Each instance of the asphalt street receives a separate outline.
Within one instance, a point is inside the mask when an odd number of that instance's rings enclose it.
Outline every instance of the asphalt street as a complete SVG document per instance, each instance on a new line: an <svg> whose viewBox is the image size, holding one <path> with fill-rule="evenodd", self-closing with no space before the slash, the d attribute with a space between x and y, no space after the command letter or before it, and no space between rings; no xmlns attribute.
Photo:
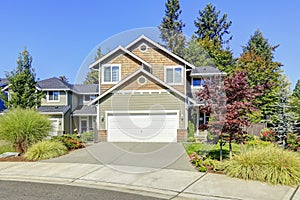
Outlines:
<svg viewBox="0 0 300 200"><path fill-rule="evenodd" d="M3 200L65 200L77 200L75 199L93 200L97 199L104 200L115 200L119 199L130 200L135 200L139 199L144 200L153 200L158 198L149 197L140 195L120 192L100 189L89 188L64 185L60 185L41 183L24 182L12 181L0 181L0 199Z"/></svg>

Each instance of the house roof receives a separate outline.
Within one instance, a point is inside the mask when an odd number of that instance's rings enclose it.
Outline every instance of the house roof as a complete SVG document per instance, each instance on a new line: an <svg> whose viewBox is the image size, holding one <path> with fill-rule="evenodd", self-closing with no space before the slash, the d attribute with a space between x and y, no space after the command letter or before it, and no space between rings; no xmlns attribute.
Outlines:
<svg viewBox="0 0 300 200"><path fill-rule="evenodd" d="M43 90L71 90L72 86L72 85L58 78L54 77L52 78L50 78L42 80L38 82L38 87Z"/></svg>
<svg viewBox="0 0 300 200"><path fill-rule="evenodd" d="M202 67L196 67L194 70L193 68L190 75L191 77L196 76L203 76L220 75L226 75L226 73L221 71L218 69L214 67L210 66L204 66Z"/></svg>
<svg viewBox="0 0 300 200"><path fill-rule="evenodd" d="M98 84L74 84L72 88L73 91L77 93L84 94L98 94L99 90Z"/></svg>
<svg viewBox="0 0 300 200"><path fill-rule="evenodd" d="M139 57L134 54L123 47L122 46L118 46L117 48L110 52L105 55L96 61L94 63L90 64L89 68L97 69L99 67L97 67L98 65L97 64L101 63L103 61L113 55L119 51L123 51L125 53L129 55L135 59L139 61L143 64L150 67L151 69L151 65Z"/></svg>
<svg viewBox="0 0 300 200"><path fill-rule="evenodd" d="M99 96L88 104L88 105L92 105L94 104L101 99L121 86L131 79L133 77L140 73L149 77L156 82L170 90L172 92L182 97L183 98L188 100L194 104L196 104L195 100L192 99L188 97L168 84L158 78L152 74L142 68L140 68L133 73L122 80L117 84L112 87Z"/></svg>
<svg viewBox="0 0 300 200"><path fill-rule="evenodd" d="M38 109L39 112L47 114L65 114L70 108L70 106L40 106Z"/></svg>
<svg viewBox="0 0 300 200"><path fill-rule="evenodd" d="M8 83L7 79L3 78L0 78L0 87L3 87L7 85Z"/></svg>
<svg viewBox="0 0 300 200"><path fill-rule="evenodd" d="M138 42L142 40L144 40L161 50L168 54L179 61L187 66L188 66L193 69L196 67L182 58L173 53L164 47L155 42L147 37L143 35L141 35L141 36L126 46L125 48L129 50L130 48L131 47Z"/></svg>
<svg viewBox="0 0 300 200"><path fill-rule="evenodd" d="M79 105L78 105L73 112L73 115L76 116L91 115L97 115L97 113L96 106Z"/></svg>

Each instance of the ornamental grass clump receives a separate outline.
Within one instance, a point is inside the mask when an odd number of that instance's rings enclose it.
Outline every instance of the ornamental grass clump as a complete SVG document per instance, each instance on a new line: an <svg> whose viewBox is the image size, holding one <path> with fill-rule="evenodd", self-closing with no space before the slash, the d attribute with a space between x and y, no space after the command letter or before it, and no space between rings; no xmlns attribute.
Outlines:
<svg viewBox="0 0 300 200"><path fill-rule="evenodd" d="M243 179L248 180L256 180L266 182L271 184L294 185L300 185L300 158L298 154L293 152L288 151L274 146L267 146L258 148L250 149L243 153L234 157L230 160L225 163L225 167L224 172L229 176Z"/></svg>
<svg viewBox="0 0 300 200"><path fill-rule="evenodd" d="M10 142L18 152L22 153L26 152L27 148L33 144L44 139L44 138L48 136L49 132L51 129L51 123L47 117L43 115L32 109L26 109L16 108L10 110L0 117L0 140L4 140Z"/></svg>
<svg viewBox="0 0 300 200"><path fill-rule="evenodd" d="M66 146L60 142L58 141L54 141L44 140L46 141L42 141L35 144L30 147L29 148L25 155L25 158L29 160L41 160L46 159L53 158L66 154L68 151Z"/></svg>

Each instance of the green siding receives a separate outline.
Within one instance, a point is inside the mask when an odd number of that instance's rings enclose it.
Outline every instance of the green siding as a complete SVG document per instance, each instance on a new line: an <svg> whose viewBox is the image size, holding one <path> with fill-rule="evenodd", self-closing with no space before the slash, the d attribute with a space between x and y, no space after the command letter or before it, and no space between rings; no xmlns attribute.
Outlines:
<svg viewBox="0 0 300 200"><path fill-rule="evenodd" d="M59 99L60 98L58 102L52 102L47 101L47 97L46 94L44 98L42 98L41 102L41 106L55 106L68 105L67 102L67 96L65 91L60 91L60 95Z"/></svg>
<svg viewBox="0 0 300 200"><path fill-rule="evenodd" d="M100 116L105 116L105 111L128 111L151 110L174 110L179 111L179 129L184 129L185 123L184 125L185 119L185 101L181 97L177 97L172 94L169 94L165 92L160 93L162 94L156 93L151 94L147 93L142 94L138 93L130 94L115 94L108 97L101 102L100 103L99 110ZM106 118L103 122L101 120L99 121L100 129L105 129ZM181 119L181 115L183 116L183 120Z"/></svg>

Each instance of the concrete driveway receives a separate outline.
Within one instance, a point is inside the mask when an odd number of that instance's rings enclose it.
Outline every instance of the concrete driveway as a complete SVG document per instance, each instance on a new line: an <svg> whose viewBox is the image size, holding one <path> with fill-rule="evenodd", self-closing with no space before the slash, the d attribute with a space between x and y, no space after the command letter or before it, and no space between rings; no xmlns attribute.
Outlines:
<svg viewBox="0 0 300 200"><path fill-rule="evenodd" d="M74 151L66 155L57 158L41 161L43 162L66 163L99 164L109 166L118 169L118 165L124 172L124 167L128 165L128 172L147 172L159 169L171 169L189 171L195 171L194 167L190 164L188 156L182 144L180 143L116 143L102 142L100 143L92 144L86 148Z"/></svg>

